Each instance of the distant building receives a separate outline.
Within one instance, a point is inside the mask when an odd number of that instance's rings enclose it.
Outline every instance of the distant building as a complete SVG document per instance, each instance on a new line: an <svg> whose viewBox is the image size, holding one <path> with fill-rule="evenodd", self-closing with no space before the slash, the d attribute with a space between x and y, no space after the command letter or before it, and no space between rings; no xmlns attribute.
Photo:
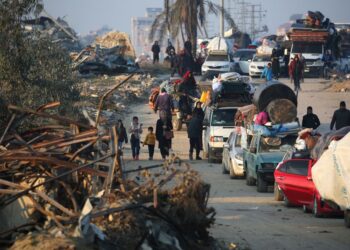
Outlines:
<svg viewBox="0 0 350 250"><path fill-rule="evenodd" d="M144 52L146 53L150 53L151 47L154 41L149 41L148 37L151 30L151 27L157 15L158 15L163 12L162 8L147 8L145 17L132 17L131 22L131 39L137 55L138 55ZM162 50L164 50L164 47L162 47Z"/></svg>

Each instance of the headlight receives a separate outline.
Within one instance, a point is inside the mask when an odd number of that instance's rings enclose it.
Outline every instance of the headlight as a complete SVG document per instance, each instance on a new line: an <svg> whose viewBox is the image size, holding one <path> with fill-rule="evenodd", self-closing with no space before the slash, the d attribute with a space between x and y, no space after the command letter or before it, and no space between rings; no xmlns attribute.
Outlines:
<svg viewBox="0 0 350 250"><path fill-rule="evenodd" d="M254 65L250 65L250 68L255 69L256 69L256 66Z"/></svg>
<svg viewBox="0 0 350 250"><path fill-rule="evenodd" d="M261 166L263 169L275 169L275 164L273 163L262 163Z"/></svg>
<svg viewBox="0 0 350 250"><path fill-rule="evenodd" d="M325 64L321 61L323 60L318 60L314 62L313 65L316 66L322 66Z"/></svg>
<svg viewBox="0 0 350 250"><path fill-rule="evenodd" d="M221 68L229 68L231 66L229 65L222 65Z"/></svg>
<svg viewBox="0 0 350 250"><path fill-rule="evenodd" d="M235 157L236 160L243 161L243 159L242 155L236 154Z"/></svg>
<svg viewBox="0 0 350 250"><path fill-rule="evenodd" d="M208 66L204 65L202 65L202 69L204 70L208 70Z"/></svg>
<svg viewBox="0 0 350 250"><path fill-rule="evenodd" d="M211 136L210 139L211 142L223 142L223 137L221 136Z"/></svg>

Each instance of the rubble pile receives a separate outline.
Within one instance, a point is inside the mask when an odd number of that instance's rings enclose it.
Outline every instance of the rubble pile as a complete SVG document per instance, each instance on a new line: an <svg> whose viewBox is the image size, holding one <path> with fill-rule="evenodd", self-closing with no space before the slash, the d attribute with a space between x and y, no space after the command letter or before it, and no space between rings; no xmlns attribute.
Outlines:
<svg viewBox="0 0 350 250"><path fill-rule="evenodd" d="M108 124L116 124L117 120L121 118L129 111L128 108L130 104L138 102L147 98L149 91L152 87L158 85L163 80L160 78L155 78L148 74L134 74L130 79L118 88L118 91L114 92L106 102L103 112L103 116L108 118ZM127 76L125 75L121 75L117 76L105 76L89 79L85 79L78 85L81 90L81 94L83 101L77 104L78 108L85 110L93 120L96 117L97 111L96 107L98 103L99 99L98 97L102 96L105 92L111 89L114 85L124 81Z"/></svg>
<svg viewBox="0 0 350 250"><path fill-rule="evenodd" d="M135 169L127 170L122 159L122 152L117 149L118 134L116 128L107 124L102 112L106 103L116 90L135 75L130 76L109 89L102 95L98 104L96 119L90 120L90 124L57 115L53 110L60 106L58 102L48 104L36 109L25 108L9 105L8 109L12 112L12 116L0 138L0 234L0 247L8 247L12 245L13 249L40 249L44 247L50 249L61 249L63 245L68 249L82 248L125 249L210 249L211 240L207 230L214 222L215 210L207 207L210 186L202 181L198 173L173 155L166 163L150 166L141 166ZM21 122L29 118L33 120L33 128L23 131L20 126Z"/></svg>
<svg viewBox="0 0 350 250"><path fill-rule="evenodd" d="M111 75L119 73L124 73L134 71L136 70L135 59L136 58L135 51L127 34L120 32L110 32L105 35L100 37L97 37L93 45L85 47L80 53L72 53L71 55L73 62L73 69L78 70L80 74L85 75L90 74L99 75L104 74Z"/></svg>
<svg viewBox="0 0 350 250"><path fill-rule="evenodd" d="M332 92L349 92L350 90L350 81L348 80L341 82L333 82L329 88L327 88L327 91Z"/></svg>
<svg viewBox="0 0 350 250"><path fill-rule="evenodd" d="M39 38L45 38L50 37L54 43L59 43L62 47L66 49L70 52L77 51L81 51L81 46L78 39L75 31L70 27L66 21L61 18L54 19L54 18L47 16L42 16L36 19L27 20L23 20L23 25L26 32L30 34L38 34Z"/></svg>

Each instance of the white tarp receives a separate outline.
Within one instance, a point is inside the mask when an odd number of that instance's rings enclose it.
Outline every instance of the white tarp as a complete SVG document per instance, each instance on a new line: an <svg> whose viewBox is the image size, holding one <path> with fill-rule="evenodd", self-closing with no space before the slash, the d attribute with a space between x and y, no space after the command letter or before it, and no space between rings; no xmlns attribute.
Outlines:
<svg viewBox="0 0 350 250"><path fill-rule="evenodd" d="M312 177L316 187L320 194L323 199L328 200L334 202L342 208L340 209L350 209L350 160L349 156L350 152L350 132L339 141L332 141L328 149L324 151L322 155L312 169Z"/></svg>
<svg viewBox="0 0 350 250"><path fill-rule="evenodd" d="M234 45L234 39L230 39L219 37L214 37L209 43L207 47L208 51L208 52L213 51L224 51L228 53L233 53Z"/></svg>
<svg viewBox="0 0 350 250"><path fill-rule="evenodd" d="M262 43L262 45L257 48L257 54L261 54L270 55L272 54L272 50L277 46L276 42L271 40L265 39L264 39Z"/></svg>

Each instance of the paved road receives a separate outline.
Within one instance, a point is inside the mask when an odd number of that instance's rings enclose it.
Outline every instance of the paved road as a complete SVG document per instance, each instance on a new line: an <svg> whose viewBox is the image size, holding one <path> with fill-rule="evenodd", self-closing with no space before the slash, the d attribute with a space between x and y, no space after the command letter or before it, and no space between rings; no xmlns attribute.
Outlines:
<svg viewBox="0 0 350 250"><path fill-rule="evenodd" d="M255 187L246 186L244 179L231 180L228 175L221 174L221 164L209 164L205 160L191 162L193 167L200 172L204 180L211 184L211 196L209 204L217 210L216 222L210 233L215 237L221 239L228 243L233 243L244 249L350 249L350 230L344 227L342 218L315 218L310 214L304 214L300 208L285 208L281 202L274 201L272 192L263 194L257 193ZM307 79L302 86L302 91L299 95L298 117L301 118L305 112L307 106L311 105L319 116L322 124L321 131L327 130L333 112L338 106L340 101L345 100L350 106L350 95L346 93L334 93L324 91L330 83L321 82L317 79ZM174 151L183 159L188 159L188 142L186 130L176 132L173 142ZM138 115L141 121L145 124L145 128L151 125L155 126L157 117L145 104L136 106L132 115ZM146 148L141 156L141 162L130 161L130 151L126 149L125 156L130 168L134 165L147 165L153 163L147 161ZM159 151L156 151L156 159L160 159ZM283 81L288 84L287 80Z"/></svg>

